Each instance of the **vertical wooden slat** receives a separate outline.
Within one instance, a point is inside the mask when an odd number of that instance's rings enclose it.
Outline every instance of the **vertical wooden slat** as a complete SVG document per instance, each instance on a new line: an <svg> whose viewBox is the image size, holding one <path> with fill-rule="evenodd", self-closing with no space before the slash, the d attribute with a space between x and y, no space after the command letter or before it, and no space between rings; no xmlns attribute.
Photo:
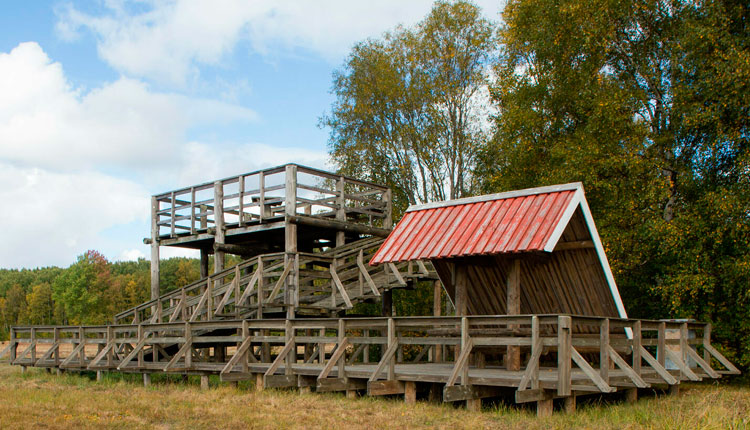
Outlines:
<svg viewBox="0 0 750 430"><path fill-rule="evenodd" d="M34 365L36 362L36 328L32 326L31 331L31 349L30 353L31 357L31 365Z"/></svg>
<svg viewBox="0 0 750 430"><path fill-rule="evenodd" d="M297 165L290 164L285 167L285 212L286 216L296 216L297 192ZM284 260L285 266L289 264L294 264L293 258L297 250L297 226L295 223L285 222L285 255ZM285 291L285 303L289 305L296 303L296 295L299 282L299 271L295 269L284 281ZM287 318L293 319L296 311L295 306L287 306Z"/></svg>
<svg viewBox="0 0 750 430"><path fill-rule="evenodd" d="M256 319L261 319L263 314L263 310L264 290L265 286L264 267L262 256L257 256L257 268L259 275L257 287L257 310Z"/></svg>
<svg viewBox="0 0 750 430"><path fill-rule="evenodd" d="M539 318L535 315L532 316L531 325L532 346L531 357L538 355L536 354L541 354L542 351L538 351L538 347L544 348L539 343L540 330L539 327ZM539 367L540 369L539 359L535 364L535 368L532 372L531 383L531 389L539 389Z"/></svg>
<svg viewBox="0 0 750 430"><path fill-rule="evenodd" d="M657 360L659 364L663 367L665 366L666 358L666 322L660 322L658 327L657 350Z"/></svg>
<svg viewBox="0 0 750 430"><path fill-rule="evenodd" d="M388 318L387 325L387 341L388 347L387 349L391 347L396 340L395 331L395 324L393 318ZM388 366L388 380L395 380L395 356L390 359Z"/></svg>
<svg viewBox="0 0 750 430"><path fill-rule="evenodd" d="M345 321L342 317L338 321L338 326L337 333L338 342L337 344L340 348L346 336L346 330ZM345 378L346 376L345 370L346 360L345 354L342 354L337 364L338 370L338 378Z"/></svg>
<svg viewBox="0 0 750 430"><path fill-rule="evenodd" d="M461 318L461 353L463 353L468 344L469 340L469 319L465 316ZM471 360L467 360L461 372L461 381L462 385L468 385L469 383L468 377L469 373L469 361Z"/></svg>
<svg viewBox="0 0 750 430"><path fill-rule="evenodd" d="M292 366L297 360L297 350L295 344L285 358L285 374L290 375L293 373ZM285 322L285 344L293 341L295 337L294 328L291 320L287 319Z"/></svg>
<svg viewBox="0 0 750 430"><path fill-rule="evenodd" d="M249 323L246 319L242 321L241 336L241 342L238 343L238 346L245 342L249 336ZM242 367L242 372L246 374L249 370L248 359L248 354L252 353L252 349L248 347L248 349L243 355L241 359Z"/></svg>
<svg viewBox="0 0 750 430"><path fill-rule="evenodd" d="M175 205L176 207L176 201L175 192L171 192L171 197L170 220L170 237L174 237L175 235L175 226L176 210Z"/></svg>
<svg viewBox="0 0 750 430"><path fill-rule="evenodd" d="M386 204L385 211L385 216L383 222L383 228L389 229L392 228L392 193L391 189L387 189L383 195L383 199Z"/></svg>
<svg viewBox="0 0 750 430"><path fill-rule="evenodd" d="M238 201L239 208L238 213L239 211L239 226L245 226L244 201L245 179L245 175L239 175L239 203Z"/></svg>
<svg viewBox="0 0 750 430"><path fill-rule="evenodd" d="M571 393L571 359L572 355L571 346L571 316L558 316L558 348L557 352L558 360L558 381L557 394L563 396L569 396Z"/></svg>
<svg viewBox="0 0 750 430"><path fill-rule="evenodd" d="M214 184L214 211L215 233L214 242L220 244L225 244L225 227L224 210L223 206L224 202L223 182L217 180ZM224 269L225 258L225 253L222 251L215 250L214 255L214 273L218 273Z"/></svg>
<svg viewBox="0 0 750 430"><path fill-rule="evenodd" d="M191 205L190 207L191 211L190 226L190 230L191 234L195 234L196 232L195 223L196 225L195 212L195 188L191 186Z"/></svg>
<svg viewBox="0 0 750 430"><path fill-rule="evenodd" d="M711 345L711 336L712 324L708 323L704 325L703 336L703 345ZM703 354L703 358L706 363L711 363L711 355L708 349L704 348Z"/></svg>
<svg viewBox="0 0 750 430"><path fill-rule="evenodd" d="M158 213L160 205L156 197L152 197L151 202L151 265L150 269L151 279L151 299L153 300L159 297L159 277L160 273L159 244L159 228L158 224L160 215Z"/></svg>
<svg viewBox="0 0 750 430"><path fill-rule="evenodd" d="M17 357L17 349L16 332L15 328L11 327L10 332L10 348L11 346L10 352L9 359L11 363L15 361Z"/></svg>
<svg viewBox="0 0 750 430"><path fill-rule="evenodd" d="M609 351L609 339L610 337L609 318L601 319L600 328L600 368L600 375L605 382L609 383L610 354Z"/></svg>
<svg viewBox="0 0 750 430"><path fill-rule="evenodd" d="M53 331L53 339L54 343L58 343L60 340L60 329L59 327L55 327ZM54 363L56 367L59 366L60 361L60 357L59 346L54 352Z"/></svg>
<svg viewBox="0 0 750 430"><path fill-rule="evenodd" d="M143 341L145 332L143 324L139 324L137 330L138 344L139 342ZM138 353L137 356L138 367L140 368L143 367L144 363L144 355L143 348L141 348Z"/></svg>
<svg viewBox="0 0 750 430"><path fill-rule="evenodd" d="M260 221L262 224L267 216L266 212L265 197L265 174L262 170L259 174L259 215Z"/></svg>
<svg viewBox="0 0 750 430"><path fill-rule="evenodd" d="M433 284L433 316L441 316L442 312L442 285L440 281L436 280ZM443 361L442 345L435 345L434 352L433 361L438 363Z"/></svg>
<svg viewBox="0 0 750 430"><path fill-rule="evenodd" d="M642 321L638 320L633 323L633 349L632 360L633 358L632 367L634 372L640 376L641 374L641 355L642 337L641 322Z"/></svg>
<svg viewBox="0 0 750 430"><path fill-rule="evenodd" d="M83 367L85 366L85 357L86 359L85 346L86 341L85 336L85 330L82 326L80 327L79 328L79 344L85 345L81 348L79 355L80 366Z"/></svg>
<svg viewBox="0 0 750 430"><path fill-rule="evenodd" d="M337 200L336 198L337 205L336 216L336 220L342 222L346 222L347 218L346 213L345 176L340 176L336 184ZM345 243L345 231L338 231L336 234L336 247L343 246Z"/></svg>
<svg viewBox="0 0 750 430"><path fill-rule="evenodd" d="M115 341L114 326L108 326L106 334L107 338L107 345L114 345ZM106 357L107 361L107 367L111 369L114 365L114 346L108 350Z"/></svg>
<svg viewBox="0 0 750 430"><path fill-rule="evenodd" d="M192 326L190 322L186 322L184 327L185 333L185 339L186 343L192 344ZM185 367L189 369L192 367L192 356L193 348L192 346L186 351L185 360Z"/></svg>

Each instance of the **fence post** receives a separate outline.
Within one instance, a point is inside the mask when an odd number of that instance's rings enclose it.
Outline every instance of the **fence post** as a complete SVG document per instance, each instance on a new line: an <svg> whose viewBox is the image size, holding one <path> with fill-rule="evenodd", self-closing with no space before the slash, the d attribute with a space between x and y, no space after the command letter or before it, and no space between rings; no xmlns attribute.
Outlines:
<svg viewBox="0 0 750 430"><path fill-rule="evenodd" d="M642 338L641 321L637 320L633 325L633 353L632 358L633 360L632 367L636 374L641 375L641 352Z"/></svg>
<svg viewBox="0 0 750 430"><path fill-rule="evenodd" d="M557 352L558 360L558 382L557 393L561 396L569 396L571 392L571 316L558 316L558 348Z"/></svg>
<svg viewBox="0 0 750 430"><path fill-rule="evenodd" d="M610 365L609 346L609 337L610 331L608 318L601 319L600 328L600 375L605 382L609 383L609 369Z"/></svg>

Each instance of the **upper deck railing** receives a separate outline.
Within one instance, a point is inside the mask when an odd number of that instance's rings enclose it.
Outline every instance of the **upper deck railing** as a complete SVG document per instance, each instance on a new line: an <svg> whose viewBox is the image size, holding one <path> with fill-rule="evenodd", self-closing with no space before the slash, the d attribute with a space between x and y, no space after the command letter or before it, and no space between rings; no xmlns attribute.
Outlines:
<svg viewBox="0 0 750 430"><path fill-rule="evenodd" d="M392 223L391 191L387 187L324 171L294 164L287 165L256 171L154 195L152 199L152 239L172 238L213 232L218 227L228 230L282 220L288 216L305 216L339 222L358 224L374 228L389 229Z"/></svg>

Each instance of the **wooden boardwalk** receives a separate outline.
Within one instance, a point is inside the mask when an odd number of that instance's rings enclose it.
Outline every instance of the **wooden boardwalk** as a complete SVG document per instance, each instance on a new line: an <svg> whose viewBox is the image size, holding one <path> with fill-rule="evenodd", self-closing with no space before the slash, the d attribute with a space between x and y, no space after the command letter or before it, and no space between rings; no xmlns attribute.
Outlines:
<svg viewBox="0 0 750 430"><path fill-rule="evenodd" d="M565 398L566 408L574 408L576 395L627 391L631 400L639 388L677 386L682 381L720 378L724 374L739 374L738 370L710 344L710 324L558 315L505 316L289 319L199 321L71 327L13 327L9 344L0 354L7 355L13 365L55 368L64 371L130 372L143 374L145 384L153 373L202 375L202 383L208 384L208 375L219 375L222 381L253 380L258 388L296 388L320 392L335 391L373 395L403 395L408 402L414 401L419 391L447 402L466 401L469 408L478 408L482 398L514 394L516 403L536 402L540 415L550 414L554 398ZM521 363L503 362L510 350L520 350Z"/></svg>

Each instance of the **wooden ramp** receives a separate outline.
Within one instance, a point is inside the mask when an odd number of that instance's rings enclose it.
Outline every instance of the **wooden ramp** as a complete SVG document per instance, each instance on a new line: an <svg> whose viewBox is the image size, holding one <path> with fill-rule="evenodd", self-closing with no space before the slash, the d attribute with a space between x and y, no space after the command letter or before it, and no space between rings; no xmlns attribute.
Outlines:
<svg viewBox="0 0 750 430"><path fill-rule="evenodd" d="M10 345L3 351L14 365L54 368L71 371L196 374L206 377L213 374L228 382L251 380L260 388L298 388L303 390L359 392L371 395L404 395L407 401L413 401L419 391L447 402L464 401L474 409L485 398L512 394L517 403L537 402L540 414L548 414L553 398L565 398L569 407L578 395L627 390L631 400L639 388L676 386L682 381L698 381L740 372L710 344L710 324L554 315L428 317L265 320L238 320L150 323L80 327L12 327ZM520 349L523 358L518 366L504 360L510 347ZM571 327L589 326L579 333Z"/></svg>

